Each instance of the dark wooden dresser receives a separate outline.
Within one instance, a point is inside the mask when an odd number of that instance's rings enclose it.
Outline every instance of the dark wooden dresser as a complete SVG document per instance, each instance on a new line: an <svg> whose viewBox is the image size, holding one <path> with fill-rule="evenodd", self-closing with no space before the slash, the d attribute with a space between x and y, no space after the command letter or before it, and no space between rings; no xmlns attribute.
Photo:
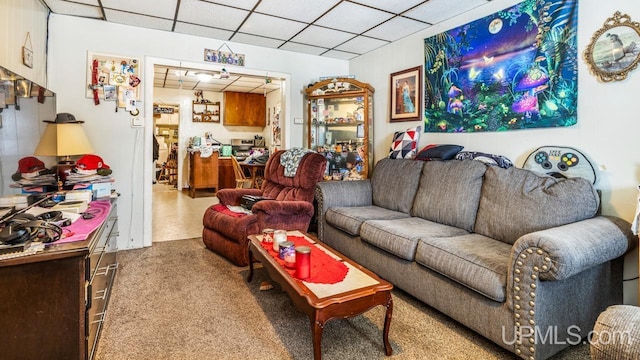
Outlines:
<svg viewBox="0 0 640 360"><path fill-rule="evenodd" d="M100 227L90 235L87 240L48 246L44 251L31 255L0 260L0 358L4 360L13 359L92 359L105 315L111 288L117 268L117 202L112 198L110 213Z"/></svg>

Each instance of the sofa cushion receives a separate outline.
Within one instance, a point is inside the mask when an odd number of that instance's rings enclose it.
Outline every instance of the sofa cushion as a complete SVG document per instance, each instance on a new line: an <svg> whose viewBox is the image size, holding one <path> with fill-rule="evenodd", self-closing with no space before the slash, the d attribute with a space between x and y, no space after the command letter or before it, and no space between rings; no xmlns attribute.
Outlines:
<svg viewBox="0 0 640 360"><path fill-rule="evenodd" d="M422 169L424 162L418 161L393 159L386 158L379 161L374 168L371 180L373 204L391 210L404 212L408 214L412 206L415 194L420 178Z"/></svg>
<svg viewBox="0 0 640 360"><path fill-rule="evenodd" d="M468 160L464 161L451 160L449 161L434 161L425 163L411 213L412 215L443 224L458 227L472 232L476 216L482 185L483 177L487 166L480 162Z"/></svg>
<svg viewBox="0 0 640 360"><path fill-rule="evenodd" d="M360 230L360 235L362 240L397 256L405 260L413 261L415 256L418 241L420 238L453 236L467 234L464 230L415 217L406 218L391 220L369 220L364 222Z"/></svg>
<svg viewBox="0 0 640 360"><path fill-rule="evenodd" d="M408 214L391 210L376 206L363 206L359 207L335 207L328 209L324 216L327 223L348 233L351 235L356 236L360 235L360 227L365 220L381 219L385 219L389 220L409 217Z"/></svg>
<svg viewBox="0 0 640 360"><path fill-rule="evenodd" d="M419 240L415 258L416 262L496 301L505 302L506 281L511 249L511 245L477 234L469 234L455 237L426 237Z"/></svg>
<svg viewBox="0 0 640 360"><path fill-rule="evenodd" d="M590 218L596 215L599 205L599 198L595 189L589 181L583 178L558 179L547 175L538 174L531 171L513 167L506 169L495 167L490 167L486 170L474 231L480 234L512 244L524 234L559 226Z"/></svg>

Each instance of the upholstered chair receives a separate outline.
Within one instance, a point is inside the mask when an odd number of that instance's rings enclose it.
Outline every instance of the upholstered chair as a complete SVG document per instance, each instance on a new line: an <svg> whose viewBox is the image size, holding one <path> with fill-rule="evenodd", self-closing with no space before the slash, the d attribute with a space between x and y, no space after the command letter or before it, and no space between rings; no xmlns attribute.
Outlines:
<svg viewBox="0 0 640 360"><path fill-rule="evenodd" d="M276 152L270 157L265 166L263 183L261 189L244 189L240 188L219 190L217 194L220 204L210 206L205 212L203 218L203 241L206 247L224 257L239 266L245 266L249 264L248 253L248 235L261 233L264 228L307 231L314 212L313 200L316 183L322 179L326 166L326 159L320 154L313 152L308 152L297 161L297 169L294 176L285 176L285 167L280 160L287 150L281 150ZM242 195L253 195L266 197L274 200L261 200L253 205L251 214L242 214L232 213L226 209L227 205L240 206Z"/></svg>

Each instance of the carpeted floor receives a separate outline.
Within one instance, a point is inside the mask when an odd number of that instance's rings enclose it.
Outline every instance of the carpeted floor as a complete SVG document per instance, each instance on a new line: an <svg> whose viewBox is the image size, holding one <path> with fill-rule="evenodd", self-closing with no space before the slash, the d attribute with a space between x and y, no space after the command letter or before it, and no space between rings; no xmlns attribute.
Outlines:
<svg viewBox="0 0 640 360"><path fill-rule="evenodd" d="M118 252L119 266L96 356L97 360L186 359L313 359L309 318L295 309L287 295L277 287L269 291L259 291L260 282L269 278L265 270L258 266L252 283L245 282L249 267L239 268L206 249L199 238L158 243L149 248ZM504 350L400 290L394 290L394 306L389 338L393 348L393 359L514 359L513 355ZM329 321L325 326L322 345L323 359L385 359L382 337L384 308L380 306L360 316L350 319ZM556 355L554 359L573 360L590 358L588 345L579 345Z"/></svg>

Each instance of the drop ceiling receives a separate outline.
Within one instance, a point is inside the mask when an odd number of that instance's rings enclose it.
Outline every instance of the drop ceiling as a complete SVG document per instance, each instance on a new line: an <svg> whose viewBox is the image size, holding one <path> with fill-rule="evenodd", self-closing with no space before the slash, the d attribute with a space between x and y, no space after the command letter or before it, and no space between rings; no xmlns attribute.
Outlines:
<svg viewBox="0 0 640 360"><path fill-rule="evenodd" d="M233 73L228 73L226 78L217 71L209 71L199 69L154 65L154 87L161 88L184 90L198 90L218 92L231 91L237 92L267 94L273 91L279 91L282 80L278 78L271 77L267 75L263 76L256 76ZM206 81L199 79L198 74L206 74L212 77Z"/></svg>
<svg viewBox="0 0 640 360"><path fill-rule="evenodd" d="M109 0L40 0L54 13L95 19L138 27L154 29L285 50L347 60L366 53L465 12L489 3L489 0L274 0Z"/></svg>

